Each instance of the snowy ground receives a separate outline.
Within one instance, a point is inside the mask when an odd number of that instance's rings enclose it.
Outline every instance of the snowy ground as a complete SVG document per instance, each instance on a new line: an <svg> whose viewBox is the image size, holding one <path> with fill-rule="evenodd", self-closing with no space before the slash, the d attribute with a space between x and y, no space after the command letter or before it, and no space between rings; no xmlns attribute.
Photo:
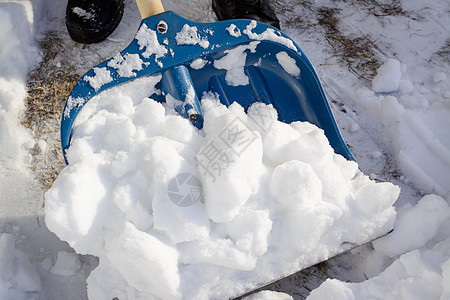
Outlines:
<svg viewBox="0 0 450 300"><path fill-rule="evenodd" d="M283 31L296 41L314 65L322 82L343 135L362 171L372 179L394 183L402 189L396 204L397 216L394 232L386 237L270 285L270 289L285 292L295 299L306 298L312 288L311 299L328 299L332 294L344 299L374 298L379 299L448 299L450 295L450 230L449 194L450 180L450 88L448 74L450 58L450 15L448 1L337 1L277 1L275 6ZM86 279L91 271L97 267L98 261L93 255L75 255L73 249L48 230L44 222L44 194L49 188L48 180L63 167L61 154L57 154L59 132L58 113L32 123L30 131L20 124L24 118L29 73L43 60L39 77L44 78L73 74L80 76L93 66L120 51L131 41L139 23L139 15L133 1L127 1L124 18L118 28L107 41L98 45L83 46L70 40L64 26L65 2L44 0L40 1L0 1L0 129L0 299L83 299L87 297ZM171 9L192 20L204 22L215 20L208 0L191 1L163 1L165 9ZM268 299L289 296L271 293L257 296ZM46 56L50 43L54 52ZM48 46L41 49L37 41ZM48 97L42 102L55 100Z"/></svg>

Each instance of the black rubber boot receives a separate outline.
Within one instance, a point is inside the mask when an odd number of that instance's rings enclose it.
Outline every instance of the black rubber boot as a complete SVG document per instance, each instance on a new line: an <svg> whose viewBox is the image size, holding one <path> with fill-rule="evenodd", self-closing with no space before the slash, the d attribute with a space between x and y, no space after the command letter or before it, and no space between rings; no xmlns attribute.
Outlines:
<svg viewBox="0 0 450 300"><path fill-rule="evenodd" d="M120 22L123 15L124 5L124 0L69 0L66 9L66 27L72 39L78 42L87 44L99 42L105 39L113 32Z"/></svg>
<svg viewBox="0 0 450 300"><path fill-rule="evenodd" d="M268 2L263 0L212 0L212 7L217 16L220 21L224 20L237 19L250 19L265 23L274 27L280 29L279 21L276 16L273 10L270 6Z"/></svg>

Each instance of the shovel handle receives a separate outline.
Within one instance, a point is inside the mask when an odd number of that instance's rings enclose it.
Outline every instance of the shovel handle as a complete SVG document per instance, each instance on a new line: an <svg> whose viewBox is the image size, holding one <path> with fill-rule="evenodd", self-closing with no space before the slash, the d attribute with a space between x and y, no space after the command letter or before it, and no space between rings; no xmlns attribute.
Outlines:
<svg viewBox="0 0 450 300"><path fill-rule="evenodd" d="M203 127L203 115L199 100L193 84L192 79L188 70L185 66L177 66L169 69L162 73L162 91L168 96L170 96L177 100L179 100L183 103L181 106L174 108L184 117L189 118L193 125L200 129ZM136 0L137 5L141 15L142 19L144 19L164 12L164 9L161 0Z"/></svg>
<svg viewBox="0 0 450 300"><path fill-rule="evenodd" d="M164 12L164 9L161 0L136 0L137 5L142 18L143 19L160 13Z"/></svg>

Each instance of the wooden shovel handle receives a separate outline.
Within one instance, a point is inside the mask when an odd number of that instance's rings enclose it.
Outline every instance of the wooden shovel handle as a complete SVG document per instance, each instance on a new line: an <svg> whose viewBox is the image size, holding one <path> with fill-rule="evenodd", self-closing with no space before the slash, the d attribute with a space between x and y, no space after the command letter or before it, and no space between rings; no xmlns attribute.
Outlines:
<svg viewBox="0 0 450 300"><path fill-rule="evenodd" d="M142 19L158 14L164 12L164 9L162 5L161 0L136 0L137 5L141 15Z"/></svg>

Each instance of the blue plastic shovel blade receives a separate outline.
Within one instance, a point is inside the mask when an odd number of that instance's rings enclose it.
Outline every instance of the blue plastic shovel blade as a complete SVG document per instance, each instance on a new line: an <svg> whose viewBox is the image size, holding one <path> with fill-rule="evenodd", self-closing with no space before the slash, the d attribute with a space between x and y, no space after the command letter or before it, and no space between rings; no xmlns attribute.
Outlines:
<svg viewBox="0 0 450 300"><path fill-rule="evenodd" d="M73 89L66 103L61 122L61 140L63 152L67 164L66 151L69 147L75 118L82 108L92 97L109 88L143 76L162 75L161 86L162 95L170 95L183 103L178 110L180 114L192 121L195 126L202 128L202 114L197 95L210 91L218 94L221 102L228 106L235 101L246 109L255 102L262 102L273 105L279 115L279 120L289 123L296 121L308 121L323 129L334 151L350 160L354 160L338 129L322 87L313 66L298 45L282 32L266 24L248 20L235 20L212 23L196 23L179 16L173 12L168 11L142 20L136 36L129 46L119 54L94 67L83 76ZM244 53L243 60L239 67L248 80L244 84L232 82L227 76L227 71L216 63L234 51ZM142 61L142 68L126 73L119 66L129 59ZM155 100L165 101L163 96L152 95ZM293 68L288 67L280 57L285 57ZM92 80L100 76L103 80Z"/></svg>

